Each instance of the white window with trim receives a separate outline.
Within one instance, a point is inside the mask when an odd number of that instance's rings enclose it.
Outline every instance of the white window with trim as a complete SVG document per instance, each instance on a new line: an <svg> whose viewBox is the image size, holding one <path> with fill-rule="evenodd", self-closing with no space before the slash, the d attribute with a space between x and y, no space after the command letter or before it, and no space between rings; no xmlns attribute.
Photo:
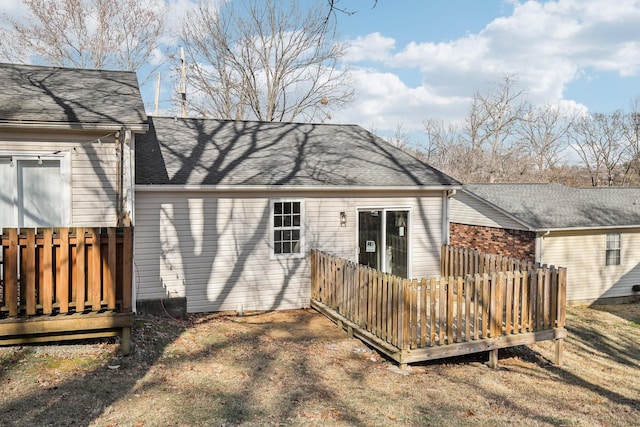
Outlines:
<svg viewBox="0 0 640 427"><path fill-rule="evenodd" d="M271 239L272 257L279 258L296 258L303 257L305 252L304 239L304 199L270 199Z"/></svg>
<svg viewBox="0 0 640 427"><path fill-rule="evenodd" d="M31 154L21 154L5 155L0 153L0 221L0 227L47 227L70 226L70 185L69 160L67 155L58 156Z"/></svg>
<svg viewBox="0 0 640 427"><path fill-rule="evenodd" d="M621 237L620 233L607 233L606 236L606 266L615 266L620 265L621 261Z"/></svg>

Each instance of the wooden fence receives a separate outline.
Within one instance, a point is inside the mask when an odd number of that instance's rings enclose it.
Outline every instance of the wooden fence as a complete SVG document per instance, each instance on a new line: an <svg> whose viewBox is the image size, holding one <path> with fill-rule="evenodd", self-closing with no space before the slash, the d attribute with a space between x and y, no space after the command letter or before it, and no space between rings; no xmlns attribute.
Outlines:
<svg viewBox="0 0 640 427"><path fill-rule="evenodd" d="M132 290L133 230L129 228L40 228L5 229L0 236L1 249L0 276L0 344L11 344L121 335L123 352L129 352L129 337L132 320Z"/></svg>
<svg viewBox="0 0 640 427"><path fill-rule="evenodd" d="M529 270L485 273L464 276L409 280L387 274L313 249L311 256L311 305L356 336L402 364L491 350L490 364L497 365L497 349L551 339L556 340L556 363L561 365L562 339L566 336L565 313L566 269L536 267Z"/></svg>
<svg viewBox="0 0 640 427"><path fill-rule="evenodd" d="M441 253L441 276L446 277L454 276L455 277L460 276L464 277L468 275L481 274L487 273L488 274L501 272L530 271L542 267L547 268L540 264L529 261L525 261L510 257L500 255L484 253L473 250L443 245Z"/></svg>

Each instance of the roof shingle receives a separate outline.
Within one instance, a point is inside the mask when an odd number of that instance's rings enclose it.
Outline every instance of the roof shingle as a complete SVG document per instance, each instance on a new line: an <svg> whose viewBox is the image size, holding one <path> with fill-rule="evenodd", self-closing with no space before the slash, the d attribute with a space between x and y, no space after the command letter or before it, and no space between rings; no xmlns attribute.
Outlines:
<svg viewBox="0 0 640 427"><path fill-rule="evenodd" d="M10 64L0 64L0 80L3 86L0 96L0 124L33 123L80 125L84 124L101 125L118 125L139 126L146 123L146 115L140 93L135 72L121 71L93 70Z"/></svg>
<svg viewBox="0 0 640 427"><path fill-rule="evenodd" d="M605 187L573 188L557 184L498 184L468 184L463 187L464 191L471 193L508 213L537 230L556 229L640 226L640 187L614 188Z"/></svg>
<svg viewBox="0 0 640 427"><path fill-rule="evenodd" d="M280 123L149 117L150 130L144 138L136 143L136 183L143 185L171 184L176 185L309 186L391 186L438 187L460 185L457 181L389 144L358 126L351 125Z"/></svg>

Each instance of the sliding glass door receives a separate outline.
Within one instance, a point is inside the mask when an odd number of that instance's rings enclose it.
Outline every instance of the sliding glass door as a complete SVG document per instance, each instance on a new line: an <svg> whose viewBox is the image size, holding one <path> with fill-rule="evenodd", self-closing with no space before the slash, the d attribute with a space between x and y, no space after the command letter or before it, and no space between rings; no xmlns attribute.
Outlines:
<svg viewBox="0 0 640 427"><path fill-rule="evenodd" d="M409 210L374 209L372 210L359 210L358 215L358 237L359 243L358 260L360 264L402 277L408 277L409 269Z"/></svg>

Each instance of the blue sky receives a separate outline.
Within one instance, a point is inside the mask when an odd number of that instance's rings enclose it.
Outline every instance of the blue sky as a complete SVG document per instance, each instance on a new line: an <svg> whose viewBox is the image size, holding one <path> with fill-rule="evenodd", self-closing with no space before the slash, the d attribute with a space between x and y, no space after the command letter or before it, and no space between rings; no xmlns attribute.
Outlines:
<svg viewBox="0 0 640 427"><path fill-rule="evenodd" d="M340 0L339 5L355 12L351 15L338 14L338 34L342 42L350 44L344 62L350 67L358 99L349 107L332 115L333 123L354 123L388 136L399 124L418 139L425 119L432 119L457 122L465 119L473 92L484 91L508 75L515 76L531 103L561 105L568 109L586 112L610 112L628 107L633 98L640 95L640 0L445 0L379 0L373 9L374 0ZM169 52L178 52L176 33L180 18L192 0L150 0L168 5L167 21L169 25L162 50L157 55L159 62L166 60ZM168 103L173 85L165 68L163 76L162 110L169 115L178 112ZM0 11L16 17L20 12L20 0L0 0ZM152 110L155 78L142 89L146 104Z"/></svg>
<svg viewBox="0 0 640 427"><path fill-rule="evenodd" d="M576 0L535 1L472 0L430 1L406 0L402 2L379 0L375 8L361 7L362 1L343 1L343 5L359 3L355 15L340 17L340 32L354 47L347 59L359 78L358 91L360 97L353 107L335 116L337 120L355 121L380 133L390 132L399 121L406 129L418 131L426 118L459 121L465 118L471 96L476 91L484 91L507 75L515 76L530 100L536 104L556 104L572 110L594 112L609 112L619 109L627 109L632 99L640 94L640 1Z"/></svg>

